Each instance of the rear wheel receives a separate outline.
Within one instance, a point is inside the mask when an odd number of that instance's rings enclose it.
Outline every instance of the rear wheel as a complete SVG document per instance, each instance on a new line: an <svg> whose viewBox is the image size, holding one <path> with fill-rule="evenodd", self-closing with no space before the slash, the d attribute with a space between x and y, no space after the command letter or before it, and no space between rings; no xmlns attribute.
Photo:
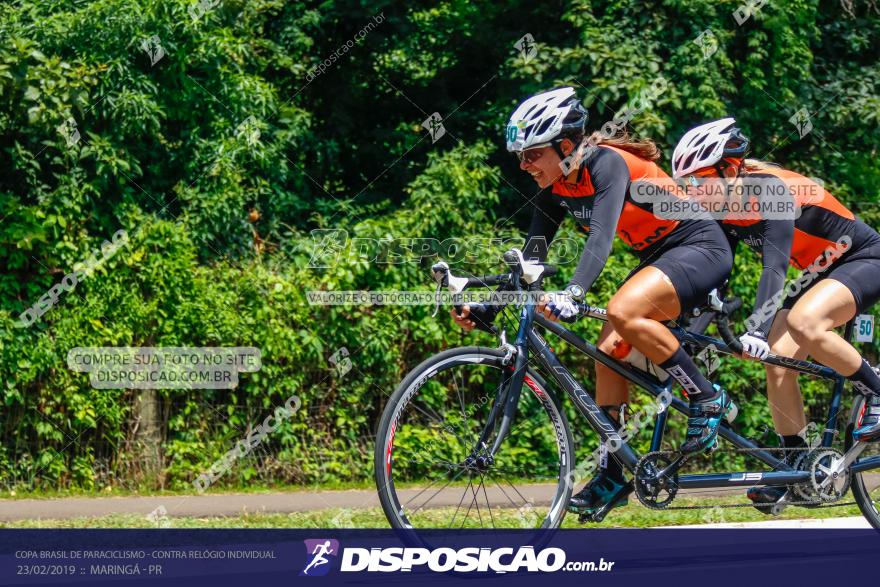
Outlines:
<svg viewBox="0 0 880 587"><path fill-rule="evenodd" d="M502 365L503 351L481 347L461 347L432 356L410 372L390 398L379 425L375 456L376 481L382 507L393 528L458 528L473 527L556 528L561 524L572 489L568 480L573 469L573 443L566 418L541 377L528 369L512 426L495 455L488 454L498 432L500 417L489 427L489 415L499 396L506 397L505 380L514 367ZM484 430L488 436L484 444L477 443Z"/></svg>
<svg viewBox="0 0 880 587"><path fill-rule="evenodd" d="M852 474L852 490L854 498L859 508L873 528L880 530L880 468L866 471ZM846 431L846 446L847 450L852 444L852 432L858 421L865 403L863 395L858 394L854 401L852 413ZM868 443L866 450L861 453L856 463L867 459L880 457L880 442Z"/></svg>

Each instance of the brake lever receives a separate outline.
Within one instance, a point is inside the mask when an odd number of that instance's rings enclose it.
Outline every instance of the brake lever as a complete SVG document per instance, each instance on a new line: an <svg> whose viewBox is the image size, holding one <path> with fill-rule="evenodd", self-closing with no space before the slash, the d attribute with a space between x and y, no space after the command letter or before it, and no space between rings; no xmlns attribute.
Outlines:
<svg viewBox="0 0 880 587"><path fill-rule="evenodd" d="M738 309L742 307L743 303L741 298L735 296L725 300L721 298L717 289L713 289L709 295L709 308L721 314L727 316L729 316Z"/></svg>
<svg viewBox="0 0 880 587"><path fill-rule="evenodd" d="M431 317L435 317L439 311L440 305L440 294L442 287L442 283L438 282L434 293L435 303L434 310Z"/></svg>
<svg viewBox="0 0 880 587"><path fill-rule="evenodd" d="M709 307L714 310L720 313L724 311L724 302L721 298L718 289L713 289L709 294Z"/></svg>
<svg viewBox="0 0 880 587"><path fill-rule="evenodd" d="M438 285L438 288L448 284L449 267L447 263L441 260L440 262L433 264L431 268L432 273L432 277Z"/></svg>

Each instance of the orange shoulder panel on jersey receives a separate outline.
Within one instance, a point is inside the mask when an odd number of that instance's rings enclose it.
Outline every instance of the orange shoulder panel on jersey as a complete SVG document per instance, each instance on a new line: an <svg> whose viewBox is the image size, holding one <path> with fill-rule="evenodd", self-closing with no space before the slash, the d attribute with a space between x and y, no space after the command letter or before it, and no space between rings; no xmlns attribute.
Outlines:
<svg viewBox="0 0 880 587"><path fill-rule="evenodd" d="M791 265L802 270L813 264L826 251L835 247L836 243L834 235L829 233L837 222L831 220L836 216L845 222L855 220L854 214L822 186L816 182L798 173L780 168L768 168L759 172L777 177L789 187L801 212L800 218L796 220L790 260ZM824 215L830 222L815 222ZM814 213L804 214L812 208Z"/></svg>
<svg viewBox="0 0 880 587"><path fill-rule="evenodd" d="M651 179L670 179L668 175L654 162L640 157L625 150L603 143L600 147L616 152L623 158L630 172L630 177L631 181Z"/></svg>
<svg viewBox="0 0 880 587"><path fill-rule="evenodd" d="M810 206L817 206L828 210L844 218L851 220L855 219L854 214L822 186L816 182L798 173L781 168L772 167L755 172L757 174L765 174L774 176L783 181L789 188L799 208Z"/></svg>
<svg viewBox="0 0 880 587"><path fill-rule="evenodd" d="M617 227L618 236L635 250L642 250L671 233L678 225L680 221L658 218L648 206L643 207L633 202L628 193ZM673 181L656 163L619 148L608 145L599 145L602 147L618 153L624 160L629 170L631 182L658 180L658 184Z"/></svg>
<svg viewBox="0 0 880 587"><path fill-rule="evenodd" d="M617 233L620 238L635 250L642 250L669 234L678 226L679 221L658 218L648 207L641 207L632 201L628 192L617 226ZM600 145L601 147L618 153L623 159L629 171L631 182L641 180L645 181L656 180L660 182L673 181L660 167L653 162L639 157L624 150L606 145ZM585 168L578 183L573 184L562 181L556 182L551 189L553 193L563 197L586 197L595 195L595 187L589 172L589 168Z"/></svg>

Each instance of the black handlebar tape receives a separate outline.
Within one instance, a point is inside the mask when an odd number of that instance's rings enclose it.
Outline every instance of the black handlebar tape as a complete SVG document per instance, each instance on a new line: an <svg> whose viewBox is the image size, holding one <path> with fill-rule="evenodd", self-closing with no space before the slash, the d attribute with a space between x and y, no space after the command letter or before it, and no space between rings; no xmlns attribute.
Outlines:
<svg viewBox="0 0 880 587"><path fill-rule="evenodd" d="M742 299L737 297L733 297L725 301L722 305L722 311L725 315L729 316L734 312L742 307L743 303Z"/></svg>
<svg viewBox="0 0 880 587"><path fill-rule="evenodd" d="M731 314L743 306L743 302L741 298L737 297L733 297L726 300L722 305L722 312L716 321L719 333L724 341L732 351L738 354L742 354L744 348L733 332L730 326L729 318Z"/></svg>
<svg viewBox="0 0 880 587"><path fill-rule="evenodd" d="M743 350L743 347L730 328L729 319L726 315L720 317L716 320L719 333L724 341L731 350L738 354L742 354Z"/></svg>

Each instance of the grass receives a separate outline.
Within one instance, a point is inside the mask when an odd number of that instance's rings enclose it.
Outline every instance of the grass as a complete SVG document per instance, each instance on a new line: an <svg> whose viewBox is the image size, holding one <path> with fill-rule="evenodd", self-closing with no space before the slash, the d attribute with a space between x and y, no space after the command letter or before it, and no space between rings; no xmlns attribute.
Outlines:
<svg viewBox="0 0 880 587"><path fill-rule="evenodd" d="M235 516L201 518L191 517L170 517L160 525L141 515L112 515L99 517L56 520L25 520L2 523L1 528L154 528L158 527L187 528L388 528L388 523L380 508L346 509L335 508L310 512L285 514L251 513L244 512ZM814 519L861 515L856 505L813 509L790 507L779 517L766 516L751 508L721 508L716 506L743 503L743 497L715 498L696 498L683 496L675 501L674 506L701 505L712 509L651 511L632 499L628 506L613 510L602 524L579 524L576 515L568 514L563 523L563 528L636 528L730 522L765 521L771 519ZM498 526L520 527L520 514L515 509L492 510ZM435 511L430 517L437 520L435 525L442 527L451 519L451 511Z"/></svg>

